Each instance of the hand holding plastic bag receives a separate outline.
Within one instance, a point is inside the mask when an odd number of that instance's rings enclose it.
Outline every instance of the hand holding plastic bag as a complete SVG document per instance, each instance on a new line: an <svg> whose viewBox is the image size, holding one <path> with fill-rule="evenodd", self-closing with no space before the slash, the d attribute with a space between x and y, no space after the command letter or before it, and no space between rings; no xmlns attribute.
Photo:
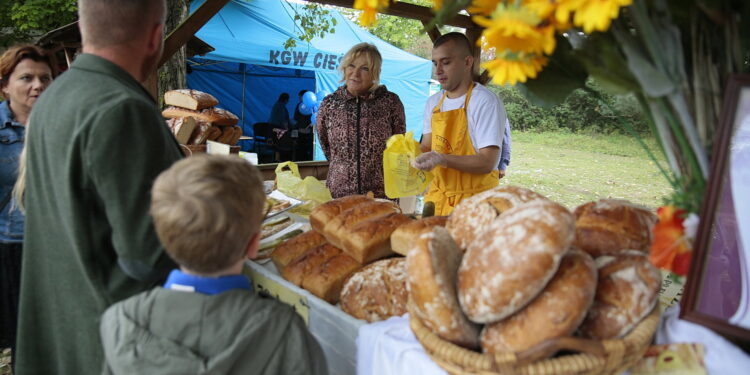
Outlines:
<svg viewBox="0 0 750 375"><path fill-rule="evenodd" d="M305 179L301 179L298 167L295 162L285 162L279 164L276 168L277 189L288 196L304 201L314 201L318 203L324 203L333 199L328 188L320 181L314 177L308 175ZM288 170L283 169L288 166Z"/></svg>
<svg viewBox="0 0 750 375"><path fill-rule="evenodd" d="M420 194L428 187L432 179L432 174L427 171L423 171L412 167L412 161L416 159L421 153L419 143L413 138L413 134L411 131L404 134L398 134L394 135L388 139L383 156L384 178L385 190L386 196L392 199Z"/></svg>

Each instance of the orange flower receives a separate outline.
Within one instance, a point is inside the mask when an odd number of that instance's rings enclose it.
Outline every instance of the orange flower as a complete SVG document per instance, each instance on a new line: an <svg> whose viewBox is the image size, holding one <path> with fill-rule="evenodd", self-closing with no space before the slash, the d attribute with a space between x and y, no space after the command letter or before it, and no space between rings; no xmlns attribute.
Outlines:
<svg viewBox="0 0 750 375"><path fill-rule="evenodd" d="M685 276L687 274L692 256L691 246L686 237L683 224L687 212L672 206L662 206L657 211L658 221L654 228L654 237L652 245L650 258L653 264L659 268L669 270L679 275Z"/></svg>

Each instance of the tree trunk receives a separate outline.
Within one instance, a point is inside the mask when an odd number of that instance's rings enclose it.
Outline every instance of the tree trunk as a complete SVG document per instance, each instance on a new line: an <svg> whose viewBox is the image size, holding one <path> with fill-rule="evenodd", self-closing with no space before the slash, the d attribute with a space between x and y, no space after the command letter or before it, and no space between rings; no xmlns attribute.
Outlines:
<svg viewBox="0 0 750 375"><path fill-rule="evenodd" d="M161 107L163 104L163 94L167 91L174 89L187 88L186 77L186 47L183 45L157 72L158 81L157 85L158 91L158 100ZM188 0L167 0L167 14L165 28L165 35L169 35L188 15Z"/></svg>

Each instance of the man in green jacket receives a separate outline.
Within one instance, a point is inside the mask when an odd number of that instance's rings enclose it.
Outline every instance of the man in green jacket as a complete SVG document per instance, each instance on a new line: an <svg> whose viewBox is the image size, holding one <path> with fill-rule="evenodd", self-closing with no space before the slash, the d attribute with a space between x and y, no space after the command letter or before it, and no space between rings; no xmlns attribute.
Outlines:
<svg viewBox="0 0 750 375"><path fill-rule="evenodd" d="M141 84L155 69L162 52L165 0L79 0L79 13L83 50L69 70L53 83L35 105L28 127L25 201L27 217L22 270L16 373L21 375L48 374L99 374L103 368L104 360L98 329L101 314L112 304L147 289L163 279L174 265L161 248L148 213L150 188L157 175L181 157L180 149L164 122L154 101Z"/></svg>
<svg viewBox="0 0 750 375"><path fill-rule="evenodd" d="M102 318L101 333L107 364L106 374L122 375L139 374L159 375L180 374L207 375L327 375L326 360L319 344L307 329L301 317L288 306L274 299L261 297L253 293L250 280L242 274L245 260L257 256L265 201L261 174L256 167L237 157L200 155L181 160L159 176L153 186L151 213L157 233L169 255L179 263L181 269L172 271L164 286L137 295L115 304L106 311Z"/></svg>

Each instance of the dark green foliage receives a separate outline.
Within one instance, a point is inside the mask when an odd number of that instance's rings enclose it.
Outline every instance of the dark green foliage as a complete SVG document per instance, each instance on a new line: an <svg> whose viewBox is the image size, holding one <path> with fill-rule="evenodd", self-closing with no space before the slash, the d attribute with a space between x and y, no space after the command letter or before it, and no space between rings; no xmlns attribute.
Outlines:
<svg viewBox="0 0 750 375"><path fill-rule="evenodd" d="M16 43L31 42L43 34L72 22L77 18L77 0L0 0L0 48L6 47Z"/></svg>
<svg viewBox="0 0 750 375"><path fill-rule="evenodd" d="M562 103L549 108L544 108L534 105L515 87L505 86L489 85L490 89L498 94L503 99L513 130L532 131L567 131L577 133L607 134L612 133L626 133L617 120L618 117L632 124L636 131L643 134L648 133L648 126L641 112L640 106L632 96L617 96L608 94L597 88L595 82L589 80L587 86L600 93L603 98L617 113L612 112L596 98L582 89L575 90Z"/></svg>

